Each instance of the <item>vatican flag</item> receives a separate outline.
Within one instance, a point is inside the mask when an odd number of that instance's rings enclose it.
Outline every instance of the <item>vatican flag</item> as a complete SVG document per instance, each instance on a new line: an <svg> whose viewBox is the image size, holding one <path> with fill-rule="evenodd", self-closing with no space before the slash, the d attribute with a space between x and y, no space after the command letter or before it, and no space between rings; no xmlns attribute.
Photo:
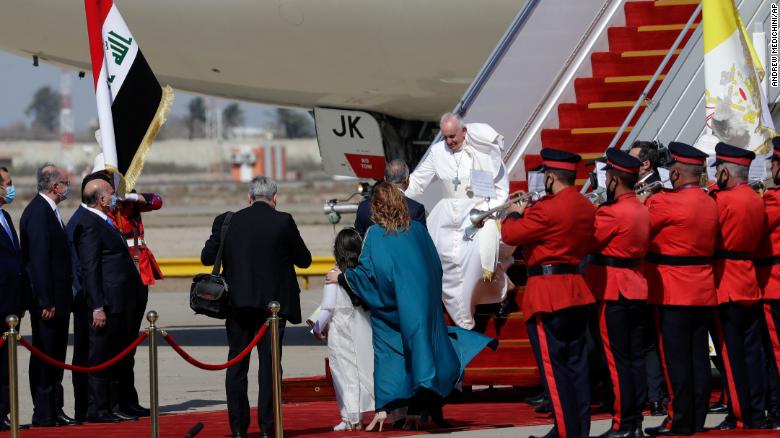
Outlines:
<svg viewBox="0 0 780 438"><path fill-rule="evenodd" d="M710 141L701 138L698 144L710 144L719 141L754 151L759 154L769 151L771 138L776 135L772 121L761 86L764 70L749 38L734 0L703 0L703 16L702 20L704 44L705 90L706 124L711 132Z"/></svg>

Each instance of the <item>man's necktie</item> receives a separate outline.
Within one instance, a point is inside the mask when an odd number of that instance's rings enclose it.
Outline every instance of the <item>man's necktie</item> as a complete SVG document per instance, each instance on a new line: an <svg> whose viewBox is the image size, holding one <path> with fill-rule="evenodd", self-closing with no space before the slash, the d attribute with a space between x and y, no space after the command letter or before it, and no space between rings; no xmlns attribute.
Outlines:
<svg viewBox="0 0 780 438"><path fill-rule="evenodd" d="M106 222L114 229L118 232L119 230L115 223L114 222L111 218L107 216L106 218Z"/></svg>
<svg viewBox="0 0 780 438"><path fill-rule="evenodd" d="M16 245L13 234L7 221L4 214L0 210L0 221L12 244L15 248Z"/></svg>

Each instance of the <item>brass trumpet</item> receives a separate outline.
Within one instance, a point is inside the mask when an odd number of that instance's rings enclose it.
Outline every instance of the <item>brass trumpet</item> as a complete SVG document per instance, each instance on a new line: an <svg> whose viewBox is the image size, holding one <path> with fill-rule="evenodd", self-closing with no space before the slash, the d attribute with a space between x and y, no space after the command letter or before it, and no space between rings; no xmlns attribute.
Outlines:
<svg viewBox="0 0 780 438"><path fill-rule="evenodd" d="M638 196L647 195L652 195L656 191L663 188L665 183L669 180L662 180L660 181L655 181L648 183L642 185L635 188L635 192Z"/></svg>
<svg viewBox="0 0 780 438"><path fill-rule="evenodd" d="M606 194L605 190L601 189L597 190L586 193L584 195L591 203L595 204L599 204L604 201L604 195Z"/></svg>
<svg viewBox="0 0 780 438"><path fill-rule="evenodd" d="M472 209L469 214L469 218L472 225L475 229L482 228L487 220L491 218L498 218L497 214L510 207L513 203L524 202L535 202L545 195L545 191L536 191L538 192L518 193L512 194L508 200L503 204L487 210Z"/></svg>
<svg viewBox="0 0 780 438"><path fill-rule="evenodd" d="M758 178L754 178L747 183L750 187L759 192L763 193L766 189L766 182L774 180L772 176L762 179ZM703 188L705 192L709 192L716 187L717 187L717 183L713 183Z"/></svg>

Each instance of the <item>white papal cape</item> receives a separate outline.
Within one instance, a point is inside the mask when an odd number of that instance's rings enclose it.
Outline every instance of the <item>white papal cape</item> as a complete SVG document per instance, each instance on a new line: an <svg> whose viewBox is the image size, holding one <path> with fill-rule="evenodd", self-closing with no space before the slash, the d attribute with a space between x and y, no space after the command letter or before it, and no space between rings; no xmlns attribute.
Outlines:
<svg viewBox="0 0 780 438"><path fill-rule="evenodd" d="M410 177L410 183L405 195L424 203L430 212L426 220L428 229L440 257L443 269L442 298L447 311L456 324L463 328L470 329L474 327L474 309L477 304L499 303L504 297L509 286L505 271L513 263L512 254L513 249L499 244L500 232L496 221L491 220L471 239L468 234L472 230L469 214L474 207L482 210L502 204L507 200L509 187L508 176L502 160L503 137L487 124L467 124L467 136L460 151L454 153L443 140L431 146ZM486 171L492 174L497 197L488 201L473 197L470 189L471 169ZM442 193L441 198L433 201L422 199L426 189L437 181Z"/></svg>

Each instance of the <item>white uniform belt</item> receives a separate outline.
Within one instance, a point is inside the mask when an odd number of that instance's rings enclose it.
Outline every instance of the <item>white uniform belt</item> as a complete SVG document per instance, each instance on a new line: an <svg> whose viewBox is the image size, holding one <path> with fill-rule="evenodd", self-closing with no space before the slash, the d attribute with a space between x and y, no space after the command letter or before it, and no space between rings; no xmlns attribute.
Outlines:
<svg viewBox="0 0 780 438"><path fill-rule="evenodd" d="M135 245L135 240L133 239L127 239L127 244L130 248L131 247ZM138 246L142 246L144 245L144 241L142 237L139 237L137 240Z"/></svg>

